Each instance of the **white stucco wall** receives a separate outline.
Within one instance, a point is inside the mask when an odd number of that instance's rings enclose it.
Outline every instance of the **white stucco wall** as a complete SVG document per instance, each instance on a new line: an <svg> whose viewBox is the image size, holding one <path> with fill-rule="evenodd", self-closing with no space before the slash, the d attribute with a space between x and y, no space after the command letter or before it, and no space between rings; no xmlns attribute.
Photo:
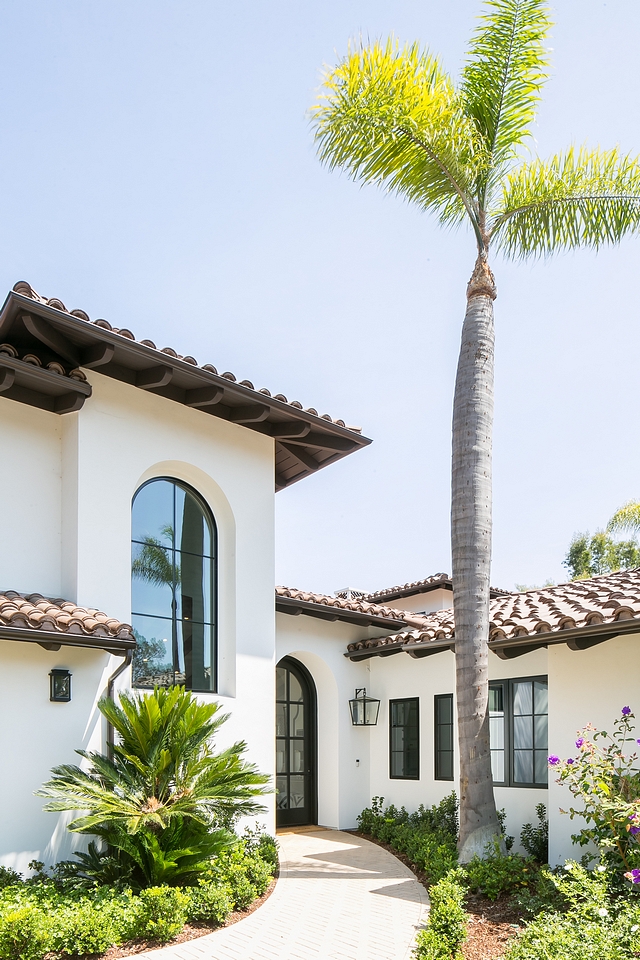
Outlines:
<svg viewBox="0 0 640 960"><path fill-rule="evenodd" d="M391 601L384 601L384 605L396 609L405 610L415 612L434 612L452 607L452 591L440 588L432 590L406 597L402 597Z"/></svg>
<svg viewBox="0 0 640 960"><path fill-rule="evenodd" d="M84 606L96 607L128 623L131 618L130 548L132 498L141 483L156 476L170 476L191 484L209 504L218 528L218 583L219 695L200 695L220 700L231 717L218 736L221 747L243 738L249 743L247 758L271 776L274 768L274 445L271 438L113 380L93 371L86 371L94 393L79 412L61 417L0 398L0 437L11 452L11 469L2 471L0 491L6 509L0 563L0 588L63 597ZM40 802L31 795L53 764L72 759L73 748L84 745L88 729L94 729L93 706L103 692L108 674L120 662L101 653L62 650L54 655L34 645L13 641L0 644L0 675L15 699L0 697L0 729L14 733L4 741L3 768L14 784L11 817L0 822L0 858L12 858L18 849L38 850L42 859L53 860L62 848L55 815L39 813ZM60 659L71 669L72 656L80 658L71 705L48 703L48 670ZM26 728L39 747L26 756L14 731ZM274 825L274 799L270 794L263 820L270 830ZM46 683L41 687L37 679L42 672Z"/></svg>
<svg viewBox="0 0 640 960"><path fill-rule="evenodd" d="M588 723L593 723L597 728L611 731L614 720L619 717L623 706L629 706L640 717L640 672L637 665L640 648L640 634L618 637L583 651L572 651L565 645L552 646L549 650L550 739L549 743L550 753L565 759L576 754L575 741L578 731ZM572 804L570 792L550 777L549 792L550 824L550 863L557 863L570 856L577 858L585 851L571 845L570 835L579 831L582 822L560 813L560 807L566 809Z"/></svg>

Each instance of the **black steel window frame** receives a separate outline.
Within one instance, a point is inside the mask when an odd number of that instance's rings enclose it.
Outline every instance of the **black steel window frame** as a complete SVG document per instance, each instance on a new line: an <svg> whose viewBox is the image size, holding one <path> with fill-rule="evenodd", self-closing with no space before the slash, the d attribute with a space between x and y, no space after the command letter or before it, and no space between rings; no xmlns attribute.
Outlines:
<svg viewBox="0 0 640 960"><path fill-rule="evenodd" d="M411 698L405 698L389 700L389 779L415 780L420 780L420 721L419 698L415 697ZM415 704L415 758L416 774L393 774L393 753L398 751L393 751L393 730L402 727L408 728L410 724L398 724L394 723L394 706L401 704ZM412 745L404 750L403 769L410 765L406 763L406 754Z"/></svg>
<svg viewBox="0 0 640 960"><path fill-rule="evenodd" d="M514 776L514 712L513 708L514 696L514 684L529 682L533 684L537 682L545 684L548 690L548 675L543 675L534 676L516 677L503 680L490 681L489 686L490 690L502 687L503 691L504 719L504 763L505 779L501 781L493 779L494 786L500 786L530 789L548 789L548 782L531 782L515 781ZM531 748L534 753L533 764L534 778L535 776L535 745ZM534 712L531 716L543 716L546 714L538 714Z"/></svg>
<svg viewBox="0 0 640 960"><path fill-rule="evenodd" d="M206 558L211 561L210 595L210 606L212 623L205 625L211 627L210 634L211 652L211 687L201 688L194 686L186 686L194 692L203 693L218 693L218 534L216 521L208 504L199 492L189 484L174 477L163 475L149 479L139 486L132 498L132 510L136 499L145 488L158 481L164 481L180 488L194 498L200 507L208 524L211 538L211 556ZM157 618L171 620L173 633L175 630L176 618L174 604L174 610L171 618ZM142 612L132 610L132 618L136 615L147 616ZM142 542L131 537L131 544L139 544ZM138 686L138 689L148 689L144 686ZM174 494L174 510L175 508L175 492ZM176 552L174 545L172 552ZM137 686L134 679L133 686Z"/></svg>
<svg viewBox="0 0 640 960"><path fill-rule="evenodd" d="M454 781L454 726L453 703L453 693L434 695L434 780ZM451 741L451 747L446 749L441 748L439 735L442 727L450 727ZM450 708L449 714L452 719L444 724L441 719L440 705L448 701ZM442 755L448 755L451 775L444 775Z"/></svg>

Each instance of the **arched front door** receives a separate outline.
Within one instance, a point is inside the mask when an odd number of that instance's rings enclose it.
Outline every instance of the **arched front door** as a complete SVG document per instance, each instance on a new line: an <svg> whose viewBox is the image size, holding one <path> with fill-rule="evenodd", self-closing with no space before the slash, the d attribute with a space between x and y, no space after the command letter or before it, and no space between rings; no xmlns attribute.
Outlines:
<svg viewBox="0 0 640 960"><path fill-rule="evenodd" d="M276 667L276 820L278 826L316 824L316 703L315 688L312 678L304 666L293 658L285 657Z"/></svg>

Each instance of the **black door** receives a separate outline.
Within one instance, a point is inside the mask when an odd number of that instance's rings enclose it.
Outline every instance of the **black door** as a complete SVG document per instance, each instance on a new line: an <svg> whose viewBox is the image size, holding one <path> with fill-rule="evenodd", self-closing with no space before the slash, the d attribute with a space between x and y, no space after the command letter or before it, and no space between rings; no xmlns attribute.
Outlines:
<svg viewBox="0 0 640 960"><path fill-rule="evenodd" d="M304 666L291 658L284 658L276 668L276 826L316 824L316 701L313 680Z"/></svg>

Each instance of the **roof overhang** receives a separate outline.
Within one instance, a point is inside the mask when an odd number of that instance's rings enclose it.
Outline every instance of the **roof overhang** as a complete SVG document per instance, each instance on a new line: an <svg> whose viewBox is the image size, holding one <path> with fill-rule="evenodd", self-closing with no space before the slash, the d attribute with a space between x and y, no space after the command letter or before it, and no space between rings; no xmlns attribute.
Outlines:
<svg viewBox="0 0 640 960"><path fill-rule="evenodd" d="M45 364L55 361L63 366L67 374L75 368L94 369L107 376L273 438L276 450L276 490L281 489L369 444L369 439L324 417L318 416L182 359L91 322L78 310L77 316L11 290L0 311L0 342L31 352ZM0 395L60 414L79 409L91 393L90 385L0 353Z"/></svg>
<svg viewBox="0 0 640 960"><path fill-rule="evenodd" d="M134 650L136 646L135 640L121 639L99 636L88 636L81 634L74 634L13 626L0 625L0 640L27 642L36 643L47 650L56 651L63 647L71 647L100 650L117 655L124 656L128 650Z"/></svg>
<svg viewBox="0 0 640 960"><path fill-rule="evenodd" d="M385 626L391 631L407 627L405 620L396 619L344 609L337 606L300 600L295 598L276 596L276 611L293 616L304 615L332 622L339 621L360 626Z"/></svg>
<svg viewBox="0 0 640 960"><path fill-rule="evenodd" d="M640 633L640 619L630 619L611 623L602 623L555 631L548 631L512 638L489 641L488 648L502 660L511 660L540 648L547 648L554 645L565 644L572 650L579 651L585 650L619 636ZM415 659L422 659L446 651L455 651L455 637L432 641L389 643L346 652L344 656L353 661L357 661L377 657L386 657L400 653L406 653Z"/></svg>

